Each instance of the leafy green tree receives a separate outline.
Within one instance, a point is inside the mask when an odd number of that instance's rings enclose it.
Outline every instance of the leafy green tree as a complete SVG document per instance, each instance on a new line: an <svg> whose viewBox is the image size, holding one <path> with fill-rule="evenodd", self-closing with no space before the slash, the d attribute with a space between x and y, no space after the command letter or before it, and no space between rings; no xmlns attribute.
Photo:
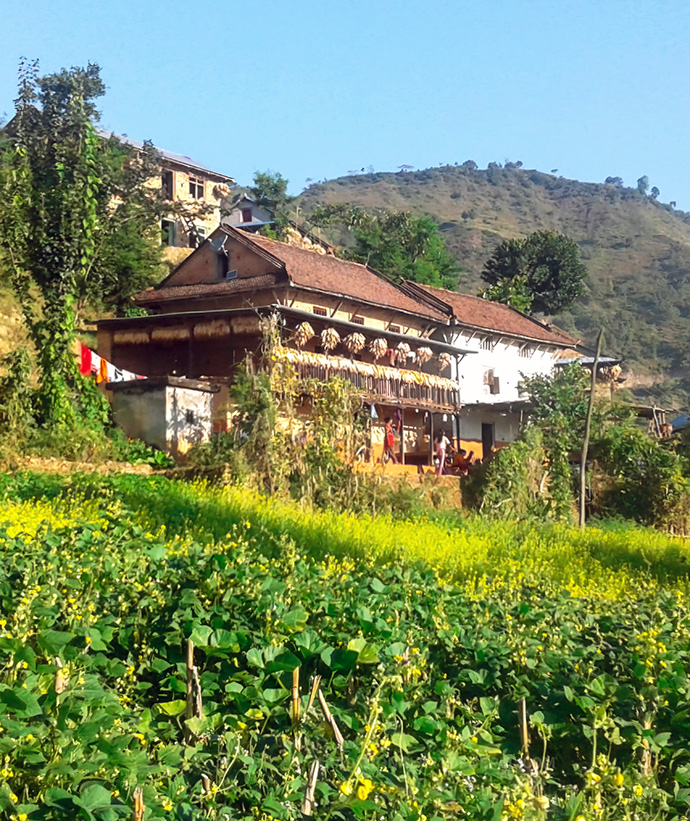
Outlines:
<svg viewBox="0 0 690 821"><path fill-rule="evenodd" d="M573 239L554 231L541 230L524 238L510 239L500 244L485 264L481 277L490 286L484 293L485 297L494 301L506 302L526 311L554 314L568 307L583 293L586 270L581 260L579 248Z"/></svg>
<svg viewBox="0 0 690 821"><path fill-rule="evenodd" d="M289 222L289 207L295 198L287 193L287 187L290 182L278 172L265 171L267 172L256 172L253 179L254 185L249 189L252 196L260 206L267 208L273 213L278 237L283 234Z"/></svg>
<svg viewBox="0 0 690 821"><path fill-rule="evenodd" d="M136 154L114 139L105 140L96 133L92 122L98 118L95 101L105 90L97 64L39 77L37 62L23 62L20 68L19 89L15 115L3 135L0 150L0 261L20 306L30 339L35 349L40 381L36 405L38 421L45 425L74 424L92 395L79 375L72 352L78 313L87 304L117 303L143 284L141 280L156 268L160 210L154 189L144 183L160 171L157 154L150 144ZM125 256L130 258L125 272L120 264Z"/></svg>
<svg viewBox="0 0 690 821"><path fill-rule="evenodd" d="M655 186L651 188L650 197L655 200L660 196L660 190Z"/></svg>
<svg viewBox="0 0 690 821"><path fill-rule="evenodd" d="M646 195L649 188L649 180L648 176L644 175L637 180L637 189L640 194Z"/></svg>
<svg viewBox="0 0 690 821"><path fill-rule="evenodd" d="M341 252L344 257L365 264L397 282L407 279L434 286L455 289L458 281L458 263L447 249L436 223L429 217L417 217L406 211L389 212L379 215L374 215L359 207L350 205L328 205L316 208L309 220L314 224L322 226L337 225L345 227L352 235L354 246Z"/></svg>

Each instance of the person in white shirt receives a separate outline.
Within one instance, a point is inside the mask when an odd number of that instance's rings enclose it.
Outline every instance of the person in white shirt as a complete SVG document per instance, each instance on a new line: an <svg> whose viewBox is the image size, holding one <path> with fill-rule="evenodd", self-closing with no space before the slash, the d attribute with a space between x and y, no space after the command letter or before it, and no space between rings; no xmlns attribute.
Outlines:
<svg viewBox="0 0 690 821"><path fill-rule="evenodd" d="M438 459L437 475L442 475L445 471L445 463L447 447L451 444L444 431L442 430L436 440L436 455Z"/></svg>

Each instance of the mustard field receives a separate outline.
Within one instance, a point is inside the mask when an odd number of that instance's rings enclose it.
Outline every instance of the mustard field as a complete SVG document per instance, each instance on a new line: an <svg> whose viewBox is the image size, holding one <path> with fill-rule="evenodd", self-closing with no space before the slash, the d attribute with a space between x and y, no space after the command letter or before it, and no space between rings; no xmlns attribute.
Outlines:
<svg viewBox="0 0 690 821"><path fill-rule="evenodd" d="M659 533L609 524L581 532L562 526L488 521L441 514L408 521L311 511L239 488L223 489L137 476L57 476L26 474L0 477L0 815L9 819L302 819L540 819L668 819L689 817L690 807L690 605L687 543Z"/></svg>

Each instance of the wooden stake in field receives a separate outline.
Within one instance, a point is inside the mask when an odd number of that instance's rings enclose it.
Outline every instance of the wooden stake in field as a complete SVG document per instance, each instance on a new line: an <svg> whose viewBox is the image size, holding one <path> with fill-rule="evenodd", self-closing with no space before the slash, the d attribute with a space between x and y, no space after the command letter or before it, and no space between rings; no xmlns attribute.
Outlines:
<svg viewBox="0 0 690 821"><path fill-rule="evenodd" d="M305 796L301 806L301 811L303 815L310 816L312 815L313 806L315 802L315 790L318 778L320 765L318 760L315 760L312 764L310 768L305 792Z"/></svg>
<svg viewBox="0 0 690 821"><path fill-rule="evenodd" d="M588 452L592 414L594 405L597 370L601 352L603 333L603 328L598 333L596 352L592 369L591 386L588 408L585 423L585 428L580 465L580 488L579 511L579 525L582 530L585 526L585 505L586 483L586 463Z"/></svg>
<svg viewBox="0 0 690 821"><path fill-rule="evenodd" d="M337 745L340 750L344 744L344 739L339 729L335 719L328 706L321 690L319 689L318 694L319 702L326 721L331 727Z"/></svg>
<svg viewBox="0 0 690 821"><path fill-rule="evenodd" d="M524 757L527 762L530 758L529 749L529 729L526 705L526 699L522 697L518 710L518 720Z"/></svg>
<svg viewBox="0 0 690 821"><path fill-rule="evenodd" d="M134 801L134 805L132 817L132 821L142 821L145 808L143 800L143 791L141 787L137 787L134 791L133 795Z"/></svg>
<svg viewBox="0 0 690 821"><path fill-rule="evenodd" d="M306 710L306 713L309 713L313 705L317 695L319 691L320 684L322 677L318 674L314 679Z"/></svg>
<svg viewBox="0 0 690 821"><path fill-rule="evenodd" d="M194 714L194 646L192 640L188 638L187 645L186 668L186 708L185 715L187 719L191 718Z"/></svg>

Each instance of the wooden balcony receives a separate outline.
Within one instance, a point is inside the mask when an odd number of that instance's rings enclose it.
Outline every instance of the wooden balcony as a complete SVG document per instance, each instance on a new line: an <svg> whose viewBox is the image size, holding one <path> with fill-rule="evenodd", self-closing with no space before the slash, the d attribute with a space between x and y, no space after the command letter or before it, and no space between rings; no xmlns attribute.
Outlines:
<svg viewBox="0 0 690 821"><path fill-rule="evenodd" d="M326 381L334 377L339 377L349 382L359 390L366 402L422 408L446 412L453 412L460 408L460 392L457 382L434 374L355 361L342 357L302 352L284 348L279 351L277 358L290 363L300 379Z"/></svg>

